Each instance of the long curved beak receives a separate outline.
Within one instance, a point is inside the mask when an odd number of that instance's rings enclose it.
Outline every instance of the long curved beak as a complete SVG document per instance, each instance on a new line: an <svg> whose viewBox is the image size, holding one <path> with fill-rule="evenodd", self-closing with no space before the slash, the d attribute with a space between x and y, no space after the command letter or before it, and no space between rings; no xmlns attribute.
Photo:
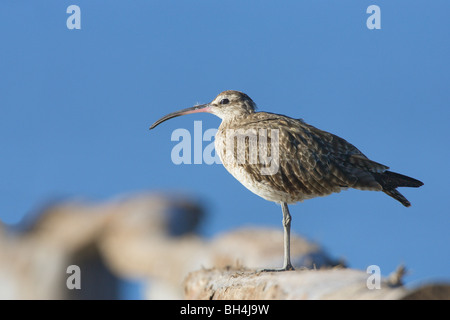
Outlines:
<svg viewBox="0 0 450 320"><path fill-rule="evenodd" d="M165 116L158 120L150 126L149 130L153 129L160 124L165 121L176 117L188 114L204 112L211 112L211 107L209 103L207 104L197 105L193 107L188 108L171 113Z"/></svg>

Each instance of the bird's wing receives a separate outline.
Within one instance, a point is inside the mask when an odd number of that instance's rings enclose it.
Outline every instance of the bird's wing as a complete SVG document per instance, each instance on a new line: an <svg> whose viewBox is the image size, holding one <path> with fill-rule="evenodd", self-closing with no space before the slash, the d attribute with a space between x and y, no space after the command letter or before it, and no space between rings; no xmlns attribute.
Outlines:
<svg viewBox="0 0 450 320"><path fill-rule="evenodd" d="M302 123L301 127L305 128L311 135L313 140L318 140L321 145L321 148L328 151L332 155L344 163L344 165L350 165L357 168L372 172L383 172L390 168L389 167L371 160L366 157L362 152L353 145L346 141L346 140L328 132L318 129L308 124L301 120L298 120Z"/></svg>

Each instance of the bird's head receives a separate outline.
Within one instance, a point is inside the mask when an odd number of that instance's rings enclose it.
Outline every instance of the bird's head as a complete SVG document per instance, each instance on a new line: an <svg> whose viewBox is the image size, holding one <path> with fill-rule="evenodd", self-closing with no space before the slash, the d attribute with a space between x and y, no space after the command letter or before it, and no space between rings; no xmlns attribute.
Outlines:
<svg viewBox="0 0 450 320"><path fill-rule="evenodd" d="M256 108L256 105L250 97L244 93L237 91L229 90L221 93L212 101L210 103L199 105L189 108L177 111L169 114L156 121L149 129L153 129L161 123L172 118L188 114L204 112L211 113L224 120L249 114L255 112Z"/></svg>

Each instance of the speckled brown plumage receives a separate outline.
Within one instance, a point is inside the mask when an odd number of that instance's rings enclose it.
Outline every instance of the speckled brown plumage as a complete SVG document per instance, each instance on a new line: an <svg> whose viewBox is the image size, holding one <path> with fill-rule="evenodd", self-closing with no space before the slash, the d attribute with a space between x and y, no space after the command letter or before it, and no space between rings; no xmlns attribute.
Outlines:
<svg viewBox="0 0 450 320"><path fill-rule="evenodd" d="M349 187L362 190L387 191L387 195L393 195L391 191L399 186L393 181L387 182L383 177L387 171L388 167L368 159L362 152L342 138L309 125L302 120L276 114L263 112L251 112L230 121L223 121L216 135L216 149L225 167L234 176L255 193L265 193L257 190L267 188L271 189L273 195L259 195L271 201L292 203L317 196L325 196ZM262 163L250 164L248 160L249 148L249 142L247 138L245 148L238 148L237 143L234 144L235 153L232 158L226 156L227 142L227 132L238 130L245 132L259 132L260 129L267 130L268 144L270 146L270 129L279 130L279 171L272 175L261 175ZM245 150L246 156L246 163L236 163L237 153ZM418 186L422 184L418 181L413 179L410 186ZM248 184L257 185L252 187Z"/></svg>

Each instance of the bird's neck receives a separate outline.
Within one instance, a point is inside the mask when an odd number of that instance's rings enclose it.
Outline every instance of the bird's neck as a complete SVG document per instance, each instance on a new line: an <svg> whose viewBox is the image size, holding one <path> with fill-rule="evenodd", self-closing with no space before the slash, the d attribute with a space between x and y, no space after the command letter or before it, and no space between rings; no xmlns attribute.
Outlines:
<svg viewBox="0 0 450 320"><path fill-rule="evenodd" d="M229 126L233 123L238 123L244 119L250 117L255 112L250 113L246 112L242 112L238 113L231 113L226 115L220 118L222 119L221 126Z"/></svg>

